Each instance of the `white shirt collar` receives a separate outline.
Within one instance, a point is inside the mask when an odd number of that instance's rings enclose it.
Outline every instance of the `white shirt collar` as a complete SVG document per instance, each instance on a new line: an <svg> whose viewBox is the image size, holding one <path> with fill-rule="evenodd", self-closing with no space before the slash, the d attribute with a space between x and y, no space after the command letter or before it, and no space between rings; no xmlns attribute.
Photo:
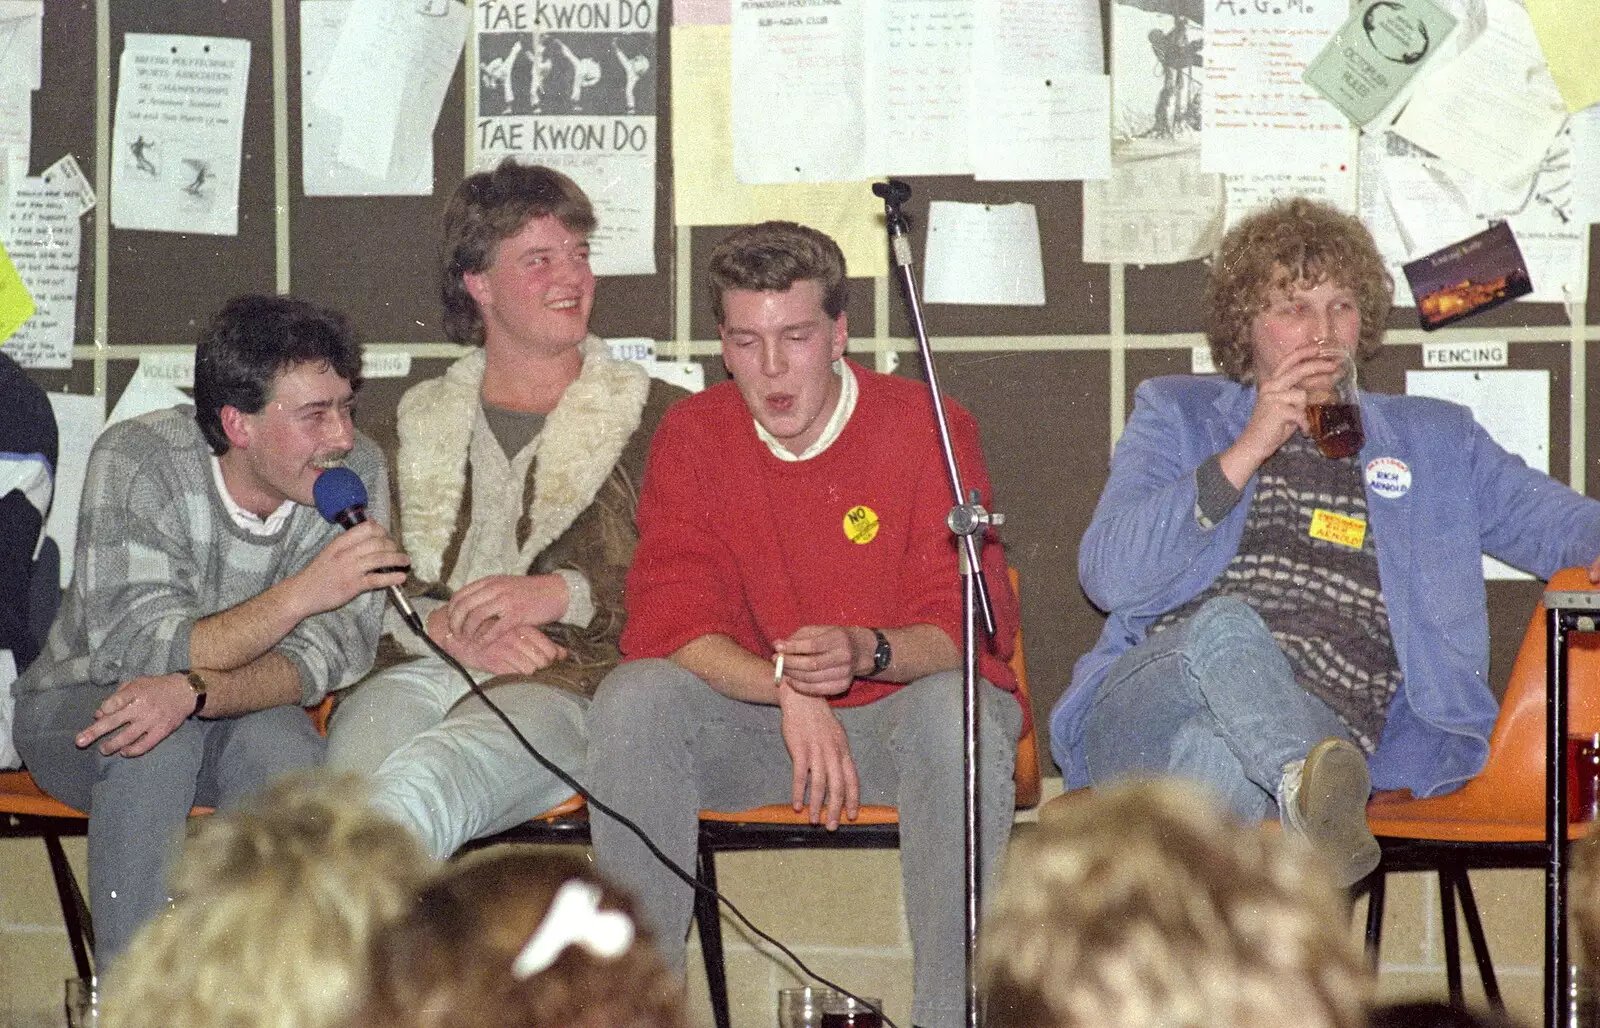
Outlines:
<svg viewBox="0 0 1600 1028"><path fill-rule="evenodd" d="M269 536L277 533L287 521L296 505L294 500L288 498L270 514L263 518L244 508L236 502L227 488L218 457L213 453L210 458L215 486L225 508L236 525L249 534L259 536Z"/></svg>
<svg viewBox="0 0 1600 1028"><path fill-rule="evenodd" d="M857 381L847 361L841 360L834 363L841 382L840 394L834 411L818 439L800 454L792 453L757 421L755 425L756 433L774 455L781 460L792 462L808 460L823 452L836 441L853 413L858 397Z"/></svg>

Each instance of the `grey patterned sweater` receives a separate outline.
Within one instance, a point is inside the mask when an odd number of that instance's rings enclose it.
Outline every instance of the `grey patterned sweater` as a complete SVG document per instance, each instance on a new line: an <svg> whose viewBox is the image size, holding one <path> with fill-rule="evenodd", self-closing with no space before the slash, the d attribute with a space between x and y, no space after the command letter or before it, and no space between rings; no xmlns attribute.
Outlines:
<svg viewBox="0 0 1600 1028"><path fill-rule="evenodd" d="M314 508L296 506L286 524L272 536L251 536L234 524L216 491L207 447L190 406L182 405L112 425L93 448L80 505L73 576L42 655L13 686L16 695L82 683L108 685L189 667L190 634L196 621L241 603L306 566L339 529L325 522ZM314 705L330 690L353 684L372 664L380 628L385 593L371 591L339 608L305 619L273 648L298 668L303 705ZM387 525L389 489L385 464L378 446L359 433L347 464L368 485L370 517Z"/></svg>

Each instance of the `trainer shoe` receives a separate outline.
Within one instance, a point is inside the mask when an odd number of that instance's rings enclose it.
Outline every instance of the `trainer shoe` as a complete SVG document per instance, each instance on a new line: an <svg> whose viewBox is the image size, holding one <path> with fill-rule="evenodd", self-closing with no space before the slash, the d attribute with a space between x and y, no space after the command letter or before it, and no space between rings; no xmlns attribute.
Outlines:
<svg viewBox="0 0 1600 1028"><path fill-rule="evenodd" d="M1381 850L1366 819L1366 804L1372 789L1366 757L1352 742L1334 736L1316 744L1303 761L1294 761L1284 767L1279 793L1280 817L1285 828L1302 838L1324 857L1341 887L1348 887L1374 870L1381 859Z"/></svg>

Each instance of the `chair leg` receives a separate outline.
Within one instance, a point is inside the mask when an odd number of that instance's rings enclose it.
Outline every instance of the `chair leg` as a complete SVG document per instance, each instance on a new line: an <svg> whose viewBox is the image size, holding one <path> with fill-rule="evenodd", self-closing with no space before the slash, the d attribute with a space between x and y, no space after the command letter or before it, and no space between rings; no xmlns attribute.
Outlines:
<svg viewBox="0 0 1600 1028"><path fill-rule="evenodd" d="M94 933L86 901L64 852L59 836L46 828L42 835L62 912L67 935L78 977L87 979L93 976L90 954L94 945Z"/></svg>
<svg viewBox="0 0 1600 1028"><path fill-rule="evenodd" d="M721 934L720 912L716 900L707 893L696 890L694 901L694 911L702 952L715 1028L732 1028ZM696 880L711 890L717 889L714 852L702 844L698 849L696 867Z"/></svg>
<svg viewBox="0 0 1600 1028"><path fill-rule="evenodd" d="M1441 865L1437 870L1449 997L1452 1005L1461 1006L1464 1002L1464 996L1461 969L1458 926L1456 913L1454 884L1450 871Z"/></svg>
<svg viewBox="0 0 1600 1028"><path fill-rule="evenodd" d="M1451 872L1455 880L1455 890L1459 894L1469 937L1487 1000L1493 1010L1503 1015L1506 1009L1500 993L1485 934L1470 882L1470 877L1465 868L1458 868Z"/></svg>
<svg viewBox="0 0 1600 1028"><path fill-rule="evenodd" d="M1367 956L1374 971L1379 967L1386 889L1386 874L1380 867L1370 881L1365 935Z"/></svg>

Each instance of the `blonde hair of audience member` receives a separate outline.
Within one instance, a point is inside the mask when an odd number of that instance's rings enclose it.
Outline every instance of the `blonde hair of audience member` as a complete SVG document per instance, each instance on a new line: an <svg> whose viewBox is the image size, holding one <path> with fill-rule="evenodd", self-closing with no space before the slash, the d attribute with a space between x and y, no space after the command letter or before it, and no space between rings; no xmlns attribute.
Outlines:
<svg viewBox="0 0 1600 1028"><path fill-rule="evenodd" d="M113 968L105 991L103 1023L108 1028L320 1028L338 1023L362 993L370 937L382 925L405 913L433 864L406 829L367 808L361 777L316 771L286 775L242 807L201 820L192 831L173 879L175 902L165 913L145 926Z"/></svg>
<svg viewBox="0 0 1600 1028"><path fill-rule="evenodd" d="M665 968L639 922L633 902L600 879L586 863L564 856L503 850L470 857L447 869L422 891L409 916L380 933L373 943L370 992L349 1022L351 1028L383 1025L401 1028L621 1028L684 1028L683 984ZM578 943L557 947L548 966L522 977L512 967L536 934L544 933L553 900L574 881L598 891L598 909L589 913L632 922L631 942L616 956L599 956Z"/></svg>
<svg viewBox="0 0 1600 1028"><path fill-rule="evenodd" d="M979 947L978 987L987 1004L987 1028L1266 1028L1292 1022L1299 1028L1359 1028L1371 985L1368 969L1347 927L1343 904L1314 855L1281 836L1238 823L1191 785L1151 780L1093 790L1012 843L1001 885L990 901Z"/></svg>

